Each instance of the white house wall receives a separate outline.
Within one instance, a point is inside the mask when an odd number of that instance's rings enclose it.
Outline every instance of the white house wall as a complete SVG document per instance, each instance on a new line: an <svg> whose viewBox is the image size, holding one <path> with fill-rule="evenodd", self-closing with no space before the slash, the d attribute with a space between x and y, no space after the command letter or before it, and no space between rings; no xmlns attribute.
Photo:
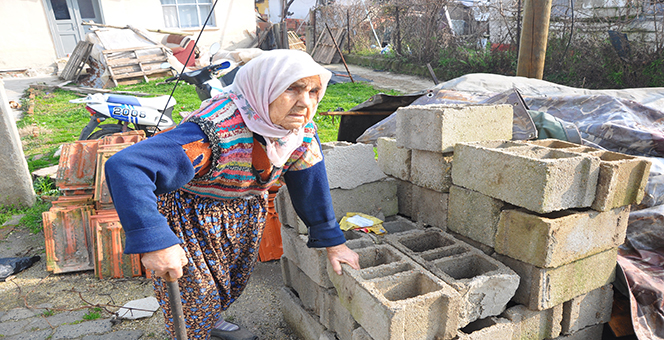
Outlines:
<svg viewBox="0 0 664 340"><path fill-rule="evenodd" d="M56 59L55 46L52 39L44 8L41 0L22 1L16 0L0 0L0 32L3 32L0 47L0 71L6 70L49 67Z"/></svg>
<svg viewBox="0 0 664 340"><path fill-rule="evenodd" d="M56 54L55 47L42 0L0 0L0 30L3 34L3 40L0 44L0 71L23 69L55 70ZM206 29L199 42L199 46L207 47L216 41L221 43L223 49L246 47L253 41L256 25L253 1L243 0L219 0L215 9L216 27ZM101 14L106 25L122 26L129 25L146 29L176 29L164 27L164 22L160 0L100 0ZM200 29L182 29L193 34L195 39ZM163 34L151 33L156 41L160 41Z"/></svg>
<svg viewBox="0 0 664 340"><path fill-rule="evenodd" d="M294 13L291 15L287 18L298 19L305 19L309 14L309 10L316 6L316 0L294 0L289 8L289 12ZM282 5L281 0L271 0L269 3L269 12L268 19L273 23L277 23L281 21Z"/></svg>

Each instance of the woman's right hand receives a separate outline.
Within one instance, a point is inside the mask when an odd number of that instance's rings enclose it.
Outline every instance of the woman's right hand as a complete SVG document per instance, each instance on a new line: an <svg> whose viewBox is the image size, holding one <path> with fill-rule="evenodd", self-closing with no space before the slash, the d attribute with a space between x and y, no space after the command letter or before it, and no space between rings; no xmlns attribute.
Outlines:
<svg viewBox="0 0 664 340"><path fill-rule="evenodd" d="M188 260L184 251L181 245L177 244L167 248L143 254L141 261L146 269L147 270L154 270L154 275L158 277L167 278L166 274L168 273L171 280L176 280L183 275L182 267L188 263Z"/></svg>

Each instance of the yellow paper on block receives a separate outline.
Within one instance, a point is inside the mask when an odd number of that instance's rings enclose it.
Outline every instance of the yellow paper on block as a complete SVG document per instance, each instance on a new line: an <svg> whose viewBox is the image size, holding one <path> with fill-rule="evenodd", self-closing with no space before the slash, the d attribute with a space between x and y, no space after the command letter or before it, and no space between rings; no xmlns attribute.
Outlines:
<svg viewBox="0 0 664 340"><path fill-rule="evenodd" d="M378 235L386 233L386 230L382 226L383 221L375 217L366 214L349 212L341 219L340 224L341 229L345 231L353 229L357 229L366 232L373 232Z"/></svg>

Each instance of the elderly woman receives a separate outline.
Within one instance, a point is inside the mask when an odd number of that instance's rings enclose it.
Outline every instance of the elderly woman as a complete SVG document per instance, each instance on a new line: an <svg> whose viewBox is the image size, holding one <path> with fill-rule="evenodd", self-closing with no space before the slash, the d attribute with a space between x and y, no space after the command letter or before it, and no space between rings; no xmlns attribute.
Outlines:
<svg viewBox="0 0 664 340"><path fill-rule="evenodd" d="M154 288L165 315L167 330L172 334L173 326L164 277L181 278L179 282L188 336L206 338L211 335L224 339L255 339L250 332L222 319L220 313L236 300L246 285L255 263L266 215L267 190L282 178L288 187L295 210L309 228L308 247L325 247L333 270L341 275L341 262L359 268L357 254L345 246L345 239L334 215L321 148L312 119L331 76L330 72L319 65L307 53L290 50L275 50L265 52L242 67L237 74L234 83L213 99L206 101L178 126L118 152L106 162L106 179L126 235L125 253L142 255L142 264L154 273Z"/></svg>

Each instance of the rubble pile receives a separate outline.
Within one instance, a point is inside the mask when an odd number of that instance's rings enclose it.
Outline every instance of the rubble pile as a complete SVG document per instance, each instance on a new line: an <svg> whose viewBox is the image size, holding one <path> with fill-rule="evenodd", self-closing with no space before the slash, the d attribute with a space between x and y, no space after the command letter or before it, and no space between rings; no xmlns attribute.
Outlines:
<svg viewBox="0 0 664 340"><path fill-rule="evenodd" d="M110 135L98 140L85 140L63 145L56 180L56 185L62 194L52 205L49 211L43 213L47 270L56 273L90 270L94 270L96 276L101 279L142 276L145 271L141 265L139 255L127 255L123 253L124 245L124 234L117 213L114 208L106 183L103 169L106 160L118 151L146 138L144 132L139 130Z"/></svg>
<svg viewBox="0 0 664 340"><path fill-rule="evenodd" d="M388 339L602 339L603 327L611 318L617 247L624 242L630 205L642 200L651 162L643 158L605 151L557 140L511 141L512 109L504 105L473 105L469 106L411 106L397 109L397 138L378 138L377 163L372 154L359 154L356 150L371 146L337 143L325 146L326 164L335 206L345 207L335 215L340 219L345 212L361 212L386 219L384 236L347 231L348 246L360 254L360 271L344 264L342 277L335 274L328 266L325 250L306 248L307 234L289 202L284 187L277 196L277 208L281 219L284 254L282 258L284 317L302 338L351 340ZM377 165L387 177L362 179L367 167ZM356 182L351 189L333 185L335 177ZM382 191L369 189L378 186L396 188ZM350 161L352 166L337 162Z"/></svg>

